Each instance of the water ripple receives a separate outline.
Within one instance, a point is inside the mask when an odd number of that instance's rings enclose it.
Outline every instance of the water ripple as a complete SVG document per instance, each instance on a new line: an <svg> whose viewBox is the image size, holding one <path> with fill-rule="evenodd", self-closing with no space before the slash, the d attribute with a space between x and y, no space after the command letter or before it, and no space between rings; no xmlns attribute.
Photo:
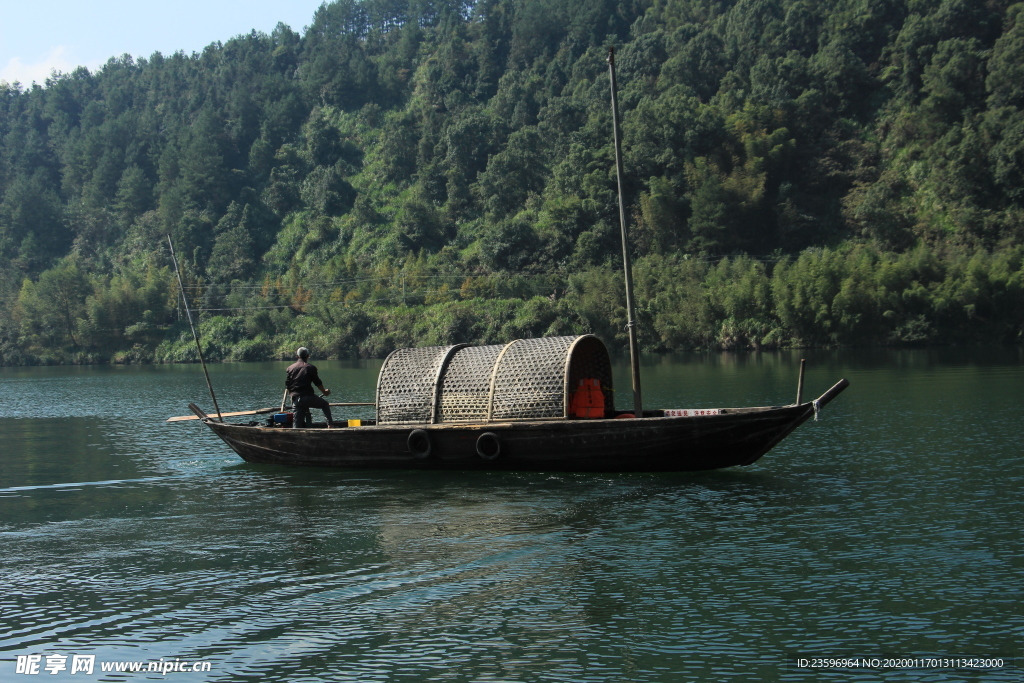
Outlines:
<svg viewBox="0 0 1024 683"><path fill-rule="evenodd" d="M0 464L1 649L7 657L34 652L94 653L101 662L186 657L214 662L205 680L334 681L535 681L818 680L790 664L794 656L859 656L933 654L1012 655L1024 632L1020 494L1024 481L1019 442L1021 366L893 369L864 363L826 369L851 375L852 389L753 468L691 475L620 475L338 472L244 465L198 425L166 425L161 420L178 411L188 372L46 372L47 394L75 399L71 415L44 404L33 418L1 415L0 438L9 448ZM661 366L651 400L682 401L688 391L713 401L741 384L728 367ZM264 376L252 369L218 368L218 382L233 402L254 401ZM102 411L116 385L123 382L154 401L132 398L117 410L136 411L133 423ZM746 365L771 387L782 365ZM878 672L843 672L844 681L878 681ZM936 671L925 680L962 681L964 672ZM987 673L985 680L1016 680L1020 670ZM885 680L923 680L905 672L892 672ZM154 377L173 386L152 392Z"/></svg>

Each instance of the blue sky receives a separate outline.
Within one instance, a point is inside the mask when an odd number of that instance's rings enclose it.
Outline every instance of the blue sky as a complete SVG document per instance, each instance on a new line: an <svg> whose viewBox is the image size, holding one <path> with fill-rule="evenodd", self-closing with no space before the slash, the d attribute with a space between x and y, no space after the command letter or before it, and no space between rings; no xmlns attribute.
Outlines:
<svg viewBox="0 0 1024 683"><path fill-rule="evenodd" d="M99 3L80 0L51 0L37 4L27 0L1 0L0 5L0 81L42 84L53 69L67 73L81 64L94 71L112 57L126 53L147 58L156 50L168 55L180 49L191 54L218 40L222 42L253 29L268 33L281 21L300 33L311 21L314 13L323 0L170 0L103 0Z"/></svg>

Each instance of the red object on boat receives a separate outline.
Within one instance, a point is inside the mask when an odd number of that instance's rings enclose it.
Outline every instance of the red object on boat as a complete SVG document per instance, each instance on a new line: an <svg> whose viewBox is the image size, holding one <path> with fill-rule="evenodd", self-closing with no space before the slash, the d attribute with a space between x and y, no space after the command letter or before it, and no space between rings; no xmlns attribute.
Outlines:
<svg viewBox="0 0 1024 683"><path fill-rule="evenodd" d="M599 380L590 378L579 379L579 388L574 391L570 404L570 415L577 418L594 419L600 419L605 417L605 398L600 386Z"/></svg>

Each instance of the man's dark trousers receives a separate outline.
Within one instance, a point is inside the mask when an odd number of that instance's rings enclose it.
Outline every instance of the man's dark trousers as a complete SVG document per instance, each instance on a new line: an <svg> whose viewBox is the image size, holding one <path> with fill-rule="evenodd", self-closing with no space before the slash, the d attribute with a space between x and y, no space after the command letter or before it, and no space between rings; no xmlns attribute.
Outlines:
<svg viewBox="0 0 1024 683"><path fill-rule="evenodd" d="M311 408L321 409L323 411L328 424L332 424L332 418L329 403L323 398L314 394L293 396L293 405L294 409L293 428L300 428L312 426L312 418L310 412Z"/></svg>

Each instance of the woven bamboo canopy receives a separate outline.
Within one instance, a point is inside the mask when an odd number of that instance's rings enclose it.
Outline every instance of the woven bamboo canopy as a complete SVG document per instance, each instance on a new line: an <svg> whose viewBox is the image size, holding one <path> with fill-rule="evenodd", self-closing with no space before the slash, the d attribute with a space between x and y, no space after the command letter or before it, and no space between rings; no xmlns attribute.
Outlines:
<svg viewBox="0 0 1024 683"><path fill-rule="evenodd" d="M582 379L597 379L605 398L606 414L611 416L613 408L612 374L609 354L603 342L593 335L517 339L505 345L471 346L465 344L396 350L384 361L377 381L377 424L412 424L480 422L568 418L572 393Z"/></svg>

